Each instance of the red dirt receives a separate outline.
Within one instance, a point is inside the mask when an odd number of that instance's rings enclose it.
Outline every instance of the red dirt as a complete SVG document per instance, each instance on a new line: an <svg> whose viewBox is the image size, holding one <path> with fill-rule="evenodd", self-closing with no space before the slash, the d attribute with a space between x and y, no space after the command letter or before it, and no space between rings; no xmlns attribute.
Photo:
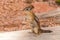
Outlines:
<svg viewBox="0 0 60 40"><path fill-rule="evenodd" d="M7 31L18 30L27 29L31 27L28 25L29 24L25 22L24 17L25 15L23 11L20 11L28 5L28 4L21 2L23 1L15 0L1 0L0 3L1 1L0 6L0 31ZM48 3L40 2L36 2L31 4L35 7L33 10L34 13L39 13L40 15L41 12L45 12L56 9L54 6L52 7L47 4ZM16 26L11 26L13 25L18 25ZM24 24L22 23L26 23L26 25Z"/></svg>

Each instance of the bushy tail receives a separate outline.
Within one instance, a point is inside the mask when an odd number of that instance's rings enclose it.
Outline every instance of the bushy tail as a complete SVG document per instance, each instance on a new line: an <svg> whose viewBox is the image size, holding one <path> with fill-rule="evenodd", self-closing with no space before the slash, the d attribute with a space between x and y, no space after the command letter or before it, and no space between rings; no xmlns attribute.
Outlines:
<svg viewBox="0 0 60 40"><path fill-rule="evenodd" d="M49 30L40 30L42 34L43 33L51 33L53 31Z"/></svg>

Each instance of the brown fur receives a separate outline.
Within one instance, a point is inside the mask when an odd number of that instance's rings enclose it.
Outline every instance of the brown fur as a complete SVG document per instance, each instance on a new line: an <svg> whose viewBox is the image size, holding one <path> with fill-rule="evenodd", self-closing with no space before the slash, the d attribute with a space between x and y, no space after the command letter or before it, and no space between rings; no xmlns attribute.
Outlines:
<svg viewBox="0 0 60 40"><path fill-rule="evenodd" d="M25 18L28 19L29 24L30 22L32 32L36 34L39 34L43 32L51 32L48 30L49 31L45 30L45 31L41 29L41 28L38 17L36 17L36 16L32 11L33 7L34 8L32 4L31 6L31 4L33 0L26 0L25 4L26 3L29 3L29 6L23 9L25 12L27 17Z"/></svg>

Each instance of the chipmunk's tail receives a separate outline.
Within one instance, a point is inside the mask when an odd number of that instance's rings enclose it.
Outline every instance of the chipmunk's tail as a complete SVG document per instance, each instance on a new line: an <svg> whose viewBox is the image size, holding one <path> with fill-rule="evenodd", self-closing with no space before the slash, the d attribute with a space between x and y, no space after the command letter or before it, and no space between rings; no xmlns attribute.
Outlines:
<svg viewBox="0 0 60 40"><path fill-rule="evenodd" d="M46 30L40 29L41 33L51 33L53 31L50 30Z"/></svg>

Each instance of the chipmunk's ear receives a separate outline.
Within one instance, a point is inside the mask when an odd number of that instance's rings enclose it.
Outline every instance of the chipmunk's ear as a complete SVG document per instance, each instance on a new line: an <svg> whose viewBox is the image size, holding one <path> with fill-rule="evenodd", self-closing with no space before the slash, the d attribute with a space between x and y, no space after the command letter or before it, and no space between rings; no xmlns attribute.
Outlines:
<svg viewBox="0 0 60 40"><path fill-rule="evenodd" d="M31 5L29 6L24 8L23 11L30 11L35 7Z"/></svg>

